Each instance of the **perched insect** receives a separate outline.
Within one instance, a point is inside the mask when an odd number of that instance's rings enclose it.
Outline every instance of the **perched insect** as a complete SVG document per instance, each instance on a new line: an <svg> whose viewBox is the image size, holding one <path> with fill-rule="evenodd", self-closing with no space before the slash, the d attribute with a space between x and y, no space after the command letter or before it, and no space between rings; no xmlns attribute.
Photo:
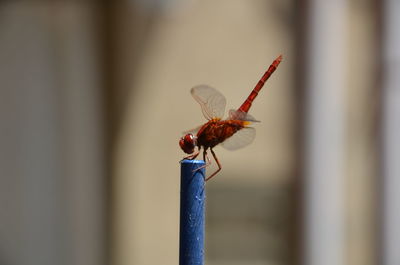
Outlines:
<svg viewBox="0 0 400 265"><path fill-rule="evenodd" d="M210 179L218 173L222 167L213 149L216 145L220 144L225 148L229 150L235 150L243 147L251 143L255 137L255 129L247 126L253 122L257 122L248 112L254 100L265 83L279 65L282 59L282 54L273 61L273 62L241 106L236 110L230 110L228 119L222 120L226 104L226 100L224 96L214 88L204 85L196 86L191 89L191 93L195 100L200 104L203 114L209 122L190 131L180 139L179 144L184 153L191 154L183 159L195 159L199 154L203 146L203 160L208 163L204 166L208 166L211 162L207 155L207 150L209 148L219 168L207 178L206 181ZM199 148L195 152L195 146Z"/></svg>

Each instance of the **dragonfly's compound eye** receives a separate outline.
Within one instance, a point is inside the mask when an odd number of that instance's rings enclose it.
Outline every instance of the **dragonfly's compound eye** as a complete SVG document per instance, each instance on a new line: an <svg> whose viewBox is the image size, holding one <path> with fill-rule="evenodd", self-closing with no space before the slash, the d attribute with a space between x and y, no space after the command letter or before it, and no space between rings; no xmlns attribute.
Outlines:
<svg viewBox="0 0 400 265"><path fill-rule="evenodd" d="M181 148L184 152L188 154L192 154L196 145L196 141L195 137L191 134L186 134L185 136L180 139L179 144Z"/></svg>

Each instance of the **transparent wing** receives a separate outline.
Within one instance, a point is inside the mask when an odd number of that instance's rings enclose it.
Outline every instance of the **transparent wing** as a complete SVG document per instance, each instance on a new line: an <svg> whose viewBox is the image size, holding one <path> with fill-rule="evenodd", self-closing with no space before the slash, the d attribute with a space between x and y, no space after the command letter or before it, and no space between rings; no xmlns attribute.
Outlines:
<svg viewBox="0 0 400 265"><path fill-rule="evenodd" d="M245 112L238 110L231 109L229 112L229 119L236 120L248 121L253 122L261 122L257 120L256 120L253 116Z"/></svg>
<svg viewBox="0 0 400 265"><path fill-rule="evenodd" d="M232 150L236 150L244 147L250 144L254 140L256 133L256 132L255 128L249 127L245 127L234 134L223 142L221 144L225 149Z"/></svg>
<svg viewBox="0 0 400 265"><path fill-rule="evenodd" d="M226 100L224 96L219 92L215 89L206 85L200 85L192 88L191 93L194 98L200 105L204 116L209 120L215 118L222 118L224 114L226 104Z"/></svg>
<svg viewBox="0 0 400 265"><path fill-rule="evenodd" d="M190 134L194 135L198 134L196 133L201 129L203 125L200 125L200 126L193 128L189 130L187 130L183 132L182 131L182 135L185 135L190 133Z"/></svg>

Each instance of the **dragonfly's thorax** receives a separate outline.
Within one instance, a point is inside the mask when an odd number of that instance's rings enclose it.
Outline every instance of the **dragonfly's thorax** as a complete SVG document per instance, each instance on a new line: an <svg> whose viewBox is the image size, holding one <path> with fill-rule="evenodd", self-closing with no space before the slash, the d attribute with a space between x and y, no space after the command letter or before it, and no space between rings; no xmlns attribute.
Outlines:
<svg viewBox="0 0 400 265"><path fill-rule="evenodd" d="M244 128L244 122L239 120L225 120L213 119L208 122L201 127L197 134L197 142L198 146L202 146L206 149L210 147L212 148L225 140L230 137L240 129Z"/></svg>

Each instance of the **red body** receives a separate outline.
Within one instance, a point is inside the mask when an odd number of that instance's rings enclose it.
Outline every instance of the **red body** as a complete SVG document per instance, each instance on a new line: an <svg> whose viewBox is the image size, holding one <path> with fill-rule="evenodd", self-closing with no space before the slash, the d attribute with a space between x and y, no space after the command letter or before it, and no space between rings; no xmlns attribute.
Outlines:
<svg viewBox="0 0 400 265"><path fill-rule="evenodd" d="M197 134L197 146L203 146L205 150L209 148L212 148L220 143L224 142L228 138L230 137L239 130L245 127L245 122L240 120L225 120L213 119L204 124L200 129Z"/></svg>
<svg viewBox="0 0 400 265"><path fill-rule="evenodd" d="M252 104L252 103L257 96L259 92L269 78L275 70L276 70L282 59L282 55L279 56L279 57L275 59L268 69L264 74L255 87L247 98L238 110L239 110L246 113L248 112Z"/></svg>

